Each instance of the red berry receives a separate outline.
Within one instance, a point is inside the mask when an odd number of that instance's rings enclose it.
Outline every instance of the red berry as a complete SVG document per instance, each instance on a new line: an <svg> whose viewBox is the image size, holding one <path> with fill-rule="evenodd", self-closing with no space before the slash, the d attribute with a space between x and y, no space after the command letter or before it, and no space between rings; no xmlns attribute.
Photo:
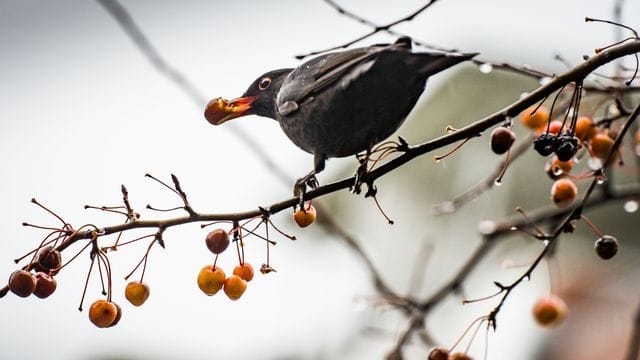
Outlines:
<svg viewBox="0 0 640 360"><path fill-rule="evenodd" d="M247 284L245 280L240 277L236 275L232 275L224 281L224 291L228 297L232 300L236 300L240 298L246 290Z"/></svg>
<svg viewBox="0 0 640 360"><path fill-rule="evenodd" d="M35 274L36 284L33 294L39 298L46 298L52 294L56 290L57 286L57 282L53 277L46 273L40 272Z"/></svg>
<svg viewBox="0 0 640 360"><path fill-rule="evenodd" d="M15 294L21 297L27 297L32 294L36 287L36 280L34 276L29 271L23 270L16 270L10 275L8 286L10 290Z"/></svg>
<svg viewBox="0 0 640 360"><path fill-rule="evenodd" d="M233 271L233 274L238 276L245 280L245 281L249 282L253 279L254 275L254 271L251 265L250 264L245 262L245 263L236 266Z"/></svg>
<svg viewBox="0 0 640 360"><path fill-rule="evenodd" d="M568 207L577 197L578 190L575 184L571 179L563 178L558 180L552 185L551 192L551 198L554 204L560 208Z"/></svg>
<svg viewBox="0 0 640 360"><path fill-rule="evenodd" d="M541 325L547 327L552 327L557 325L563 321L567 314L567 307L564 301L556 295L551 294L547 297L542 298L537 301L533 309L533 315L536 321Z"/></svg>
<svg viewBox="0 0 640 360"><path fill-rule="evenodd" d="M230 242L228 233L222 229L217 229L210 232L206 237L206 244L208 248L211 252L215 254L219 254L226 250Z"/></svg>
<svg viewBox="0 0 640 360"><path fill-rule="evenodd" d="M140 306L146 301L150 294L150 289L148 285L144 283L140 282L129 282L125 289L125 297L129 302L135 306Z"/></svg>
<svg viewBox="0 0 640 360"><path fill-rule="evenodd" d="M449 358L449 351L445 349L441 348L434 348L429 354L427 360L448 360Z"/></svg>
<svg viewBox="0 0 640 360"><path fill-rule="evenodd" d="M208 265L203 267L199 273L197 280L198 285L201 290L207 295L211 296L217 293L224 285L226 276L223 270L216 266L215 269L210 265Z"/></svg>
<svg viewBox="0 0 640 360"><path fill-rule="evenodd" d="M91 322L95 325L100 328L104 328L109 327L113 324L116 319L118 314L118 308L114 303L101 299L94 302L91 306L89 310L89 318Z"/></svg>
<svg viewBox="0 0 640 360"><path fill-rule="evenodd" d="M57 250L56 250L51 246L45 246L40 249L36 258L35 266L35 270L47 273L54 275L57 273L62 262L61 253Z"/></svg>
<svg viewBox="0 0 640 360"><path fill-rule="evenodd" d="M315 208L311 205L306 208L297 210L294 214L294 219L298 226L303 228L308 226L314 222L316 218L316 212Z"/></svg>
<svg viewBox="0 0 640 360"><path fill-rule="evenodd" d="M504 127L498 127L492 132L491 139L491 147L493 152L497 154L503 154L507 152L511 147L515 141L515 135L511 129Z"/></svg>

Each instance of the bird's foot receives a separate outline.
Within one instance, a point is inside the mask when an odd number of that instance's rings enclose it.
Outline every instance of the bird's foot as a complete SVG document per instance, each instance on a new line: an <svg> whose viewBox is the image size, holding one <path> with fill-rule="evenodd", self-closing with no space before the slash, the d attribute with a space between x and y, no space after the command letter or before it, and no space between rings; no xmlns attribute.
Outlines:
<svg viewBox="0 0 640 360"><path fill-rule="evenodd" d="M293 192L295 197L296 195L299 199L299 207L302 208L304 207L304 202L306 194L308 188L314 189L318 187L319 183L316 176L315 177L315 172L312 172L297 180L294 185L294 189Z"/></svg>
<svg viewBox="0 0 640 360"><path fill-rule="evenodd" d="M355 176L354 175L355 180L351 190L352 193L356 194L360 194L362 190L363 178L367 173L368 173L367 168L368 159L364 159L363 161L360 161L360 164L356 171Z"/></svg>

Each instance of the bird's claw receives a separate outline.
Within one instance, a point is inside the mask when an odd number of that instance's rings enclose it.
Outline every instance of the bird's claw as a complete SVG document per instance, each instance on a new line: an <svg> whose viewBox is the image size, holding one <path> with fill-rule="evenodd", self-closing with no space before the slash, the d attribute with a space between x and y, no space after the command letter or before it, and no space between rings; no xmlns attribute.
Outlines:
<svg viewBox="0 0 640 360"><path fill-rule="evenodd" d="M360 194L363 182L363 177L367 174L367 170L366 168L367 162L363 161L357 169L354 177L355 177L354 185L353 186L351 192L355 194Z"/></svg>
<svg viewBox="0 0 640 360"><path fill-rule="evenodd" d="M314 189L318 187L319 183L315 174L311 173L297 180L294 185L294 196L297 196L299 199L299 204L298 204L301 209L304 208L304 203L306 195L307 189L308 188Z"/></svg>

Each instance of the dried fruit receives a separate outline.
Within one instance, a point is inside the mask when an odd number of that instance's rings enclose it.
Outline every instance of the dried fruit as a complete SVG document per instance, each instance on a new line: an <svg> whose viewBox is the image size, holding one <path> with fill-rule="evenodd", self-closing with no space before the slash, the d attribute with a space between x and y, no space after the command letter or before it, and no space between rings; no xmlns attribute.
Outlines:
<svg viewBox="0 0 640 360"><path fill-rule="evenodd" d="M491 148L494 153L499 154L503 154L507 152L515 141L515 135L511 129L504 127L498 127L492 132L491 139Z"/></svg>
<svg viewBox="0 0 640 360"><path fill-rule="evenodd" d="M534 148L539 154L543 156L547 156L551 154L555 151L557 145L556 142L556 136L552 134L548 133L541 133L534 141Z"/></svg>
<svg viewBox="0 0 640 360"><path fill-rule="evenodd" d="M252 266L248 263L244 263L236 266L233 271L233 274L238 276L245 280L245 281L249 282L253 279L254 275L254 271Z"/></svg>
<svg viewBox="0 0 640 360"><path fill-rule="evenodd" d="M35 266L35 270L55 275L58 271L61 265L62 261L61 253L57 250L56 250L51 246L45 246L40 249L36 258Z"/></svg>
<svg viewBox="0 0 640 360"><path fill-rule="evenodd" d="M224 291L228 297L232 300L236 300L240 298L245 291L247 286L246 281L240 277L236 275L232 275L224 281Z"/></svg>
<svg viewBox="0 0 640 360"><path fill-rule="evenodd" d="M34 276L29 271L23 270L16 270L10 275L8 286L10 291L18 296L23 297L27 297L32 294L35 289L36 285L36 280Z"/></svg>
<svg viewBox="0 0 640 360"><path fill-rule="evenodd" d="M129 282L125 289L125 297L129 302L135 306L140 306L146 301L150 294L150 290L149 286L145 283L139 282Z"/></svg>
<svg viewBox="0 0 640 360"><path fill-rule="evenodd" d="M46 273L42 272L38 272L35 276L36 282L35 288L33 292L34 295L39 298L46 298L52 294L56 290L57 286L57 282L53 277Z"/></svg>
<svg viewBox="0 0 640 360"><path fill-rule="evenodd" d="M547 327L552 327L558 325L563 321L567 314L568 309L564 301L556 295L552 294L548 296L540 299L536 303L533 309L533 315L536 321L541 325Z"/></svg>
<svg viewBox="0 0 640 360"><path fill-rule="evenodd" d="M118 308L114 303L101 299L94 302L91 306L89 310L89 318L91 322L95 325L100 328L104 328L109 327L113 324L116 319L118 314Z"/></svg>
<svg viewBox="0 0 640 360"><path fill-rule="evenodd" d="M600 258L606 260L610 259L616 255L618 250L618 242L616 238L612 236L608 235L604 235L596 241L594 245L596 252Z"/></svg>
<svg viewBox="0 0 640 360"><path fill-rule="evenodd" d="M568 132L566 132L559 135L556 140L556 146L555 153L560 161L567 161L571 160L573 156L577 153L579 139Z"/></svg>
<svg viewBox="0 0 640 360"><path fill-rule="evenodd" d="M228 233L223 229L217 229L210 232L206 237L206 244L208 248L211 252L215 254L219 254L226 250L230 242Z"/></svg>
<svg viewBox="0 0 640 360"><path fill-rule="evenodd" d="M210 265L208 265L203 267L199 273L197 281L200 289L207 295L211 296L217 293L224 285L226 276L223 270L216 266L215 269Z"/></svg>
<svg viewBox="0 0 640 360"><path fill-rule="evenodd" d="M573 181L567 178L563 178L558 180L552 185L551 192L551 199L556 206L563 208L569 206L576 199L578 191L577 187Z"/></svg>
<svg viewBox="0 0 640 360"><path fill-rule="evenodd" d="M294 214L294 219L298 226L303 228L308 226L314 222L316 218L316 210L312 205L308 205L304 210L302 209L297 210Z"/></svg>

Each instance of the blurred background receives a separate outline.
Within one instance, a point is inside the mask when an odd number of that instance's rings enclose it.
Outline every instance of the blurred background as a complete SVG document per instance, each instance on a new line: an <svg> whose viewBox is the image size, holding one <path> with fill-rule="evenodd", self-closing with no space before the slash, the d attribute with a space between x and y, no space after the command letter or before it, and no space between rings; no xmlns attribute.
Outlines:
<svg viewBox="0 0 640 360"><path fill-rule="evenodd" d="M190 97L155 70L109 14L96 1L0 1L0 165L3 175L0 179L0 276L8 276L16 267L12 260L35 247L45 233L20 226L23 221L55 227L56 220L28 202L34 196L76 226L90 222L100 226L119 223L120 217L83 209L83 205L120 205L120 183L129 188L131 204L147 219L167 216L143 210L146 204L167 208L180 205L177 197L143 176L147 172L170 182L169 174L176 173L196 210L209 213L249 210L289 197L292 183L282 182L230 128L239 128L253 136L252 142L294 179L310 171L313 157L292 146L275 121L257 117L244 118L220 127L210 126ZM382 359L406 324L406 317L387 307L371 307L376 294L361 258L317 224L303 230L296 227L287 211L272 217L276 224L299 238L294 242L279 236L270 256L277 273L256 276L240 301L232 302L223 295L205 297L196 286L197 271L212 259L203 242L206 232L195 223L166 231L166 250L153 247L145 276L152 294L142 308L135 308L123 298L124 278L142 257L147 244L130 245L110 255L114 276L114 300L124 308L119 326L101 330L89 323L86 312L77 311L90 258L84 254L57 276L58 290L49 300L8 296L0 300L0 359ZM379 200L396 225L389 226L370 200L341 191L320 200L358 242L394 291L425 297L451 278L479 242L478 222L510 216L515 206L531 209L547 204L551 182L543 172L544 159L528 153L508 170L504 183L452 215L434 216L433 205L449 200L485 178L502 159L490 152L488 136L472 140L456 154L436 164L429 153L377 181ZM563 237L555 257L538 268L530 282L521 284L510 296L498 318L498 329L488 335L488 359L617 359L624 354L640 292L638 281L638 213L625 212L620 202L588 213L603 232L615 235L621 243L620 255L605 263L592 252L596 236L581 224L575 235ZM294 55L333 46L368 32L367 28L341 15L322 1L121 1L163 57L209 97L238 97L257 76L268 70L299 65ZM567 67L553 58L558 52L572 64L580 64L583 55L615 41L611 26L584 22L585 16L611 19L614 1L486 1L444 0L397 30L440 46L481 53L482 57L560 74ZM460 127L496 111L539 85L533 80L501 71L482 72L469 63L431 79L422 100L398 133L414 144L443 134L446 126ZM473 299L495 292L493 281L511 282L525 270L503 264L527 265L539 252L542 244L520 235L499 244L463 286L465 295ZM493 300L462 306L460 296L451 296L427 318L427 327L436 343L449 348L475 318L489 313L497 303ZM342 6L375 22L384 23L405 16L425 2L414 0L380 1L344 0ZM567 321L554 331L537 327L530 313L534 302L552 291L562 295L571 309ZM324 184L353 174L357 163L351 159L332 159L319 179ZM263 241L254 239L246 245L247 260L258 268L265 258ZM626 1L622 21L639 29L640 2ZM429 348L417 340L404 349L407 359L425 359ZM84 307L102 296L96 276L92 278ZM486 345L482 331L471 347L471 354L481 359ZM218 261L229 273L237 260L229 251ZM380 34L358 45L394 41L393 37ZM62 254L67 260L78 246ZM527 131L515 128L521 139Z"/></svg>

